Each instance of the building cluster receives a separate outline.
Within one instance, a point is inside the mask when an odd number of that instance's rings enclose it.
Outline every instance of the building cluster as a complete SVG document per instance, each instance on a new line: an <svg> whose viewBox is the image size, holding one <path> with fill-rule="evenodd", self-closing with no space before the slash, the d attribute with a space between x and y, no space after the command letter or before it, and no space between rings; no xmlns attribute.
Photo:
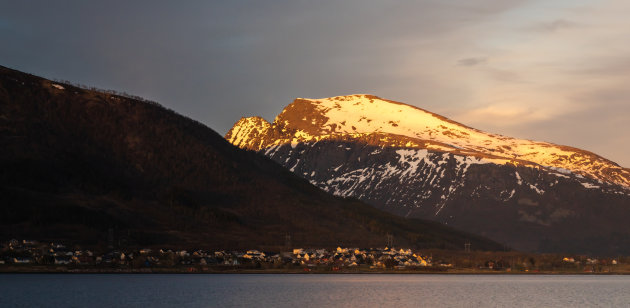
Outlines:
<svg viewBox="0 0 630 308"><path fill-rule="evenodd" d="M90 250L77 250L69 249L66 245L59 243L45 243L34 240L20 240L13 239L0 245L0 264L56 264L60 265L75 264L93 264L98 257Z"/></svg>
<svg viewBox="0 0 630 308"><path fill-rule="evenodd" d="M293 249L292 254L292 263L298 265L312 266L323 265L331 265L335 268L346 267L352 267L364 265L374 268L396 267L396 268L432 266L432 258L419 253L415 253L410 249L376 248L366 249L337 247L335 251L328 251L324 249L307 250L303 249Z"/></svg>
<svg viewBox="0 0 630 308"><path fill-rule="evenodd" d="M112 249L104 253L96 253L90 250L78 249L71 249L60 243L47 243L31 240L14 240L0 244L0 264L64 265L124 265L136 267L150 267L155 266L170 267L179 265L276 267L290 265L301 266L306 269L321 266L327 266L333 269L348 268L359 266L373 268L399 268L432 266L432 258L408 249L379 248L371 249L347 248L339 247L333 250L321 249L293 249L287 252L265 252L257 250L235 251L209 251L201 250L189 251L185 250L155 249L119 250ZM439 266L450 266L450 264L439 264Z"/></svg>
<svg viewBox="0 0 630 308"><path fill-rule="evenodd" d="M519 256L481 255L474 257L472 253L450 255L448 262L425 255L410 249L378 248L362 249L358 248L312 249L297 248L282 252L273 252L254 250L233 251L195 250L179 250L148 248L140 249L109 249L94 251L60 243L14 239L0 244L0 266L25 266L32 265L69 266L66 268L105 268L134 269L176 268L196 271L200 269L207 270L242 269L282 269L319 270L382 269L414 269L426 268L432 271L441 271L451 267L501 271L513 271L563 270L593 272L605 272L617 269L618 259L595 259L584 256L574 257ZM450 262L457 263L454 267Z"/></svg>
<svg viewBox="0 0 630 308"><path fill-rule="evenodd" d="M579 264L588 265L617 265L618 261L615 259L601 259L601 260L594 258L587 258L584 260L576 260L575 258L571 257L564 257L562 261L568 264L574 264L581 265Z"/></svg>

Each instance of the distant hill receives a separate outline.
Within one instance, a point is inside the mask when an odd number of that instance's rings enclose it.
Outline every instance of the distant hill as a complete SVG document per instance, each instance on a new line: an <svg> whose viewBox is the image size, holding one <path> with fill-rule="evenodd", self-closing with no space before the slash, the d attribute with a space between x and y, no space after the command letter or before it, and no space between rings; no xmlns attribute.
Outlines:
<svg viewBox="0 0 630 308"><path fill-rule="evenodd" d="M211 129L155 103L55 82L0 66L0 216L0 237L68 241L84 245L101 246L107 244L108 230L113 229L116 245L139 246L281 249L289 234L292 245L304 247L363 246L384 246L387 233L393 234L395 244L420 248L462 249L465 242L470 241L473 248L492 250L504 248L497 243L432 222L398 217L374 208L355 199L346 199L330 195L260 154L236 148Z"/></svg>

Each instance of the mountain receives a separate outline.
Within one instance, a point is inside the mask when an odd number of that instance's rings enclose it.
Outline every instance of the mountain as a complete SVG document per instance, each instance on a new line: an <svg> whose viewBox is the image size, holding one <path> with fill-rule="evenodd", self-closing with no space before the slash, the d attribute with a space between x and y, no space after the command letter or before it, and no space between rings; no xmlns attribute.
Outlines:
<svg viewBox="0 0 630 308"><path fill-rule="evenodd" d="M340 245L371 247L384 245L388 232L398 245L459 249L469 240L478 249L502 249L501 245L483 238L458 231L434 222L403 218L378 210L355 199L335 197L319 189L262 155L236 148L214 131L203 125L152 102L104 91L95 91L44 79L6 68L0 67L0 220L0 235L5 240L12 238L30 238L42 240L61 240L102 247L108 242L108 234L113 230L116 244L132 246L190 247L225 249L281 249L288 234L294 246L333 247Z"/></svg>
<svg viewBox="0 0 630 308"><path fill-rule="evenodd" d="M320 99L297 99L289 105L270 123L259 117L241 118L225 136L233 145L262 153L319 187L338 196L354 197L401 216L434 220L500 241L523 250L538 251L613 254L622 252L630 254L630 228L626 222L630 217L630 170L588 151L550 143L519 139L483 132L416 107L367 95L351 95Z"/></svg>

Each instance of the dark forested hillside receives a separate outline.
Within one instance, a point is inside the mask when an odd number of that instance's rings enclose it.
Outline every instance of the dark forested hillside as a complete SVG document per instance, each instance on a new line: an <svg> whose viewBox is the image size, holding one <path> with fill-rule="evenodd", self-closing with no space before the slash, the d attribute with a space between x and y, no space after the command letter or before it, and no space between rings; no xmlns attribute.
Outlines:
<svg viewBox="0 0 630 308"><path fill-rule="evenodd" d="M294 246L383 246L387 233L394 234L396 243L415 247L461 248L466 240L482 250L502 248L493 242L445 227L437 223L399 218L352 199L343 199L329 195L259 154L234 147L212 130L197 122L177 114L154 103L53 82L0 66L0 237L7 239L12 237L70 241L87 245L101 245L106 241L109 229L113 229L117 244L131 246L146 245L225 248L282 247L288 233Z"/></svg>

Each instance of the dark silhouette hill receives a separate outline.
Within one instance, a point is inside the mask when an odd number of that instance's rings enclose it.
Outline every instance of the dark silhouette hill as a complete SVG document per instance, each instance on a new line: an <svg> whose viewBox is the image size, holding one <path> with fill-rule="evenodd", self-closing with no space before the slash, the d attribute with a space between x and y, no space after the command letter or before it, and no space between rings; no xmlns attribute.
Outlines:
<svg viewBox="0 0 630 308"><path fill-rule="evenodd" d="M470 241L473 248L490 250L501 249L501 245L481 237L461 232L435 222L402 218L382 211L354 199L346 199L329 195L259 153L236 148L210 128L149 101L55 82L0 66L0 196L0 233L2 238L30 238L44 240L63 240L89 246L104 246L107 242L109 230L113 230L115 245L138 246L231 248L281 248L289 234L293 246L305 247L362 246L384 246L387 233L393 234L397 245L421 248L462 249L465 242Z"/></svg>

